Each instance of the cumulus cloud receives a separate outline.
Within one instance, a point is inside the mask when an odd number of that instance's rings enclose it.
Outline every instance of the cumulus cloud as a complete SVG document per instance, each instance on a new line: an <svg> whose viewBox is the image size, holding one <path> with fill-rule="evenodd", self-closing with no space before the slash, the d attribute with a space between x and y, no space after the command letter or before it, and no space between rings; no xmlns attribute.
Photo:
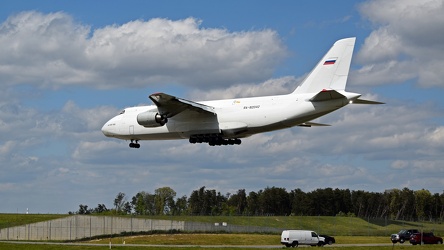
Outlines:
<svg viewBox="0 0 444 250"><path fill-rule="evenodd" d="M89 26L75 22L71 16L61 12L45 14L32 11L20 13L10 17L0 24L0 80L6 84L29 83L43 87L56 88L68 85L87 85L94 88L105 89L120 87L145 87L151 84L174 83L196 86L203 89L219 86L253 82L269 78L275 67L285 56L286 50L276 32L269 29L254 31L232 32L225 29L211 28L203 28L200 20L189 18L175 21L159 18L147 20L136 20L120 25L112 25L92 30Z"/></svg>
<svg viewBox="0 0 444 250"><path fill-rule="evenodd" d="M13 141L6 141L8 142L4 142L1 146L0 144L0 155L5 155L11 152L14 146L15 142Z"/></svg>
<svg viewBox="0 0 444 250"><path fill-rule="evenodd" d="M259 84L240 84L231 86L227 88L222 89L218 88L209 90L193 90L190 94L191 98L195 100L208 100L227 99L249 97L263 96L285 94L292 93L290 92L294 91L301 81L301 79L297 79L291 76L276 78L270 79Z"/></svg>
<svg viewBox="0 0 444 250"><path fill-rule="evenodd" d="M4 93L0 93L0 98L6 102L0 103L0 158L4 160L5 165L10 167L19 166L34 165L40 159L39 155L45 157L49 154L54 156L67 153L64 151L70 149L72 142L81 138L88 138L91 142L103 137L100 131L101 126L111 117L116 114L118 110L112 107L104 106L89 108L81 108L71 101L67 101L63 107L55 107L50 111L44 111L31 107L25 106L16 99L17 93L6 88Z"/></svg>
<svg viewBox="0 0 444 250"><path fill-rule="evenodd" d="M377 0L371 0L360 5L360 12L376 27L366 39L357 57L358 61L364 65L360 77L356 82L360 84L372 84L397 83L416 78L419 85L430 87L436 86L443 87L444 72L440 70L444 65L441 58L441 54L444 49L444 18L442 14L444 10L444 3L440 0L428 0L424 1L404 0L389 1Z"/></svg>

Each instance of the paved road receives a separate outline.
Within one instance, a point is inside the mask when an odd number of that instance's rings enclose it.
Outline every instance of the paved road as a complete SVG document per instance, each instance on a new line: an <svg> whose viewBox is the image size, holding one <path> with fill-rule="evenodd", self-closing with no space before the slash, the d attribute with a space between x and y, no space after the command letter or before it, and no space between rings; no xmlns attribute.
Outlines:
<svg viewBox="0 0 444 250"><path fill-rule="evenodd" d="M197 247L208 248L250 248L271 249L282 248L284 245L254 245L250 246L240 245L163 245L141 244L112 244L112 246L125 246L129 247L134 246L156 247L175 248ZM50 245L71 246L108 246L108 244L81 243L70 243L48 242L35 242L13 241L0 241L0 242L4 243L19 244ZM341 244L325 245L325 247L349 247L356 246L360 247L367 246L392 246L392 243L378 243L374 244ZM409 246L411 244L404 244L405 246ZM298 246L301 247L311 247L309 246Z"/></svg>

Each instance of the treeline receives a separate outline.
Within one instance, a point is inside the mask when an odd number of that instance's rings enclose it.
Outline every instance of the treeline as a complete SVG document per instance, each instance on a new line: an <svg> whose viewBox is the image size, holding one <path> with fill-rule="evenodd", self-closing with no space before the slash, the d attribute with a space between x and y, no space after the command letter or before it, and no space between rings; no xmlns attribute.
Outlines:
<svg viewBox="0 0 444 250"><path fill-rule="evenodd" d="M113 209L108 209L104 204L100 204L95 208L90 208L86 205L81 204L78 211L69 213L86 214L123 214L146 215L244 215L252 216L257 215L268 215L285 216L292 215L315 216L355 216L365 218L386 218L398 220L435 220L442 221L444 217L444 194L434 193L424 189L414 191L407 188L387 190L383 193L362 191L352 191L348 189L335 189L329 188L319 189L309 192L304 192L300 189L295 189L288 192L285 188L273 187L268 187L257 192L252 191L247 194L244 188L233 194L228 193L224 195L212 189L206 189L205 186L193 191L189 197L183 196L176 199L176 192L168 186L156 189L154 193L144 192L139 192L130 199L123 193L119 193L114 200Z"/></svg>

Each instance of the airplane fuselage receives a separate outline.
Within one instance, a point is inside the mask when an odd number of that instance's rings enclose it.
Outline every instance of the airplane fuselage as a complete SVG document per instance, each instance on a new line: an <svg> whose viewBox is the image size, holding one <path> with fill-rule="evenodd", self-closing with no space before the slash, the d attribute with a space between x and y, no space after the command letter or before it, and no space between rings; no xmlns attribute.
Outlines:
<svg viewBox="0 0 444 250"><path fill-rule="evenodd" d="M215 115L200 116L198 112L192 112L182 113L170 118L164 126L154 127L145 127L138 124L137 120L137 116L141 113L151 110L157 110L155 105L126 108L123 112L107 122L102 129L107 136L128 140L153 140L186 139L193 135L208 134L216 134L223 133L223 138L241 138L250 136L254 134L287 128L303 124L340 108L348 104L352 98L358 98L359 94L347 93L350 94L350 99L346 98L317 102L308 101L312 94L302 95L282 95L248 98L231 99L199 102L199 103L210 106L214 108Z"/></svg>

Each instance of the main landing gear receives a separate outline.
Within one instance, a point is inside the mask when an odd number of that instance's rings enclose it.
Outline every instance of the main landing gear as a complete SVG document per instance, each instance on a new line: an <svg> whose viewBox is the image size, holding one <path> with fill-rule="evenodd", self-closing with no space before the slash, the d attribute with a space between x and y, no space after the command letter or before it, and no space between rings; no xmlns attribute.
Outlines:
<svg viewBox="0 0 444 250"><path fill-rule="evenodd" d="M223 138L219 135L194 135L190 137L189 142L193 144L198 143L207 143L211 146L231 145L239 145L241 144L241 140L236 138L237 139L225 139Z"/></svg>
<svg viewBox="0 0 444 250"><path fill-rule="evenodd" d="M193 144L198 143L209 143L207 144L211 146L232 145L239 145L241 144L241 140L236 138L237 139L225 139L220 136L221 135L216 135L210 134L212 135L194 135L190 137L189 142ZM140 145L137 140L132 139L128 146L131 148L140 148Z"/></svg>
<svg viewBox="0 0 444 250"><path fill-rule="evenodd" d="M138 140L135 140L135 143L134 140L131 140L131 143L129 145L130 148L140 148L140 143L139 145Z"/></svg>

